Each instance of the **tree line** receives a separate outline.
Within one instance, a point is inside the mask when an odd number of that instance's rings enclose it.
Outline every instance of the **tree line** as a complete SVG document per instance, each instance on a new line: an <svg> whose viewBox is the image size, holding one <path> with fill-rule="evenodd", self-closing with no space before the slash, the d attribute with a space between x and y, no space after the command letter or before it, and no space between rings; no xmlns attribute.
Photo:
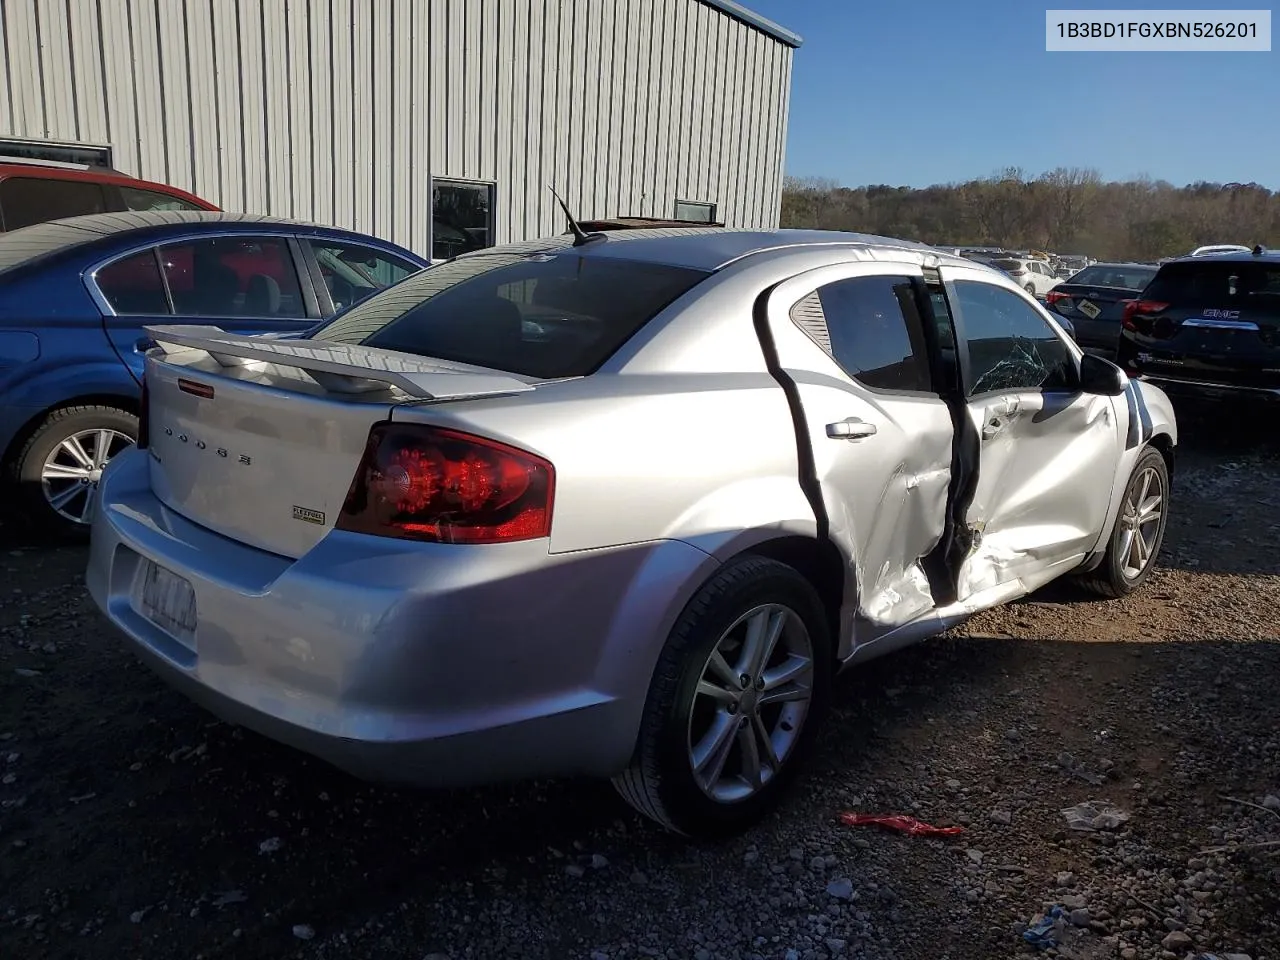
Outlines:
<svg viewBox="0 0 1280 960"><path fill-rule="evenodd" d="M781 218L782 226L856 231L940 245L1003 246L1012 249L1038 249L1067 254L1086 254L1099 259L1148 261L1187 253L1198 246L1211 243L1280 244L1280 194L1254 183L1196 183L1181 187L1147 178L1121 182L1103 181L1095 169L1061 168L1032 177L1015 167L986 178L919 189L884 185L845 187L826 179L788 177L784 185Z"/></svg>

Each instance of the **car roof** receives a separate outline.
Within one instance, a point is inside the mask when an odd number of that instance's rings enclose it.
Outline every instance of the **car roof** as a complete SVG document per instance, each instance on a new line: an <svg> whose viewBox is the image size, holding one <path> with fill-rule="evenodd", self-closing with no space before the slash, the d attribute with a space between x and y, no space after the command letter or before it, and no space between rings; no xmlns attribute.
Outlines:
<svg viewBox="0 0 1280 960"><path fill-rule="evenodd" d="M298 232L350 237L359 235L345 229L268 216L210 211L147 211L98 214L48 221L0 234L0 275L78 251L96 250L113 245L116 240L123 238L135 241L140 245L152 242L163 242L170 234L185 234L195 225L211 224L229 232L252 232L264 225L288 227Z"/></svg>
<svg viewBox="0 0 1280 960"><path fill-rule="evenodd" d="M1275 265L1280 263L1280 251L1273 251L1265 250L1258 254L1250 252L1236 251L1215 254L1189 255L1180 256L1167 261L1168 264L1203 263L1219 263L1223 262L1234 263L1261 262Z"/></svg>
<svg viewBox="0 0 1280 960"><path fill-rule="evenodd" d="M639 229L610 233L577 248L582 256L655 263L712 272L746 257L785 253L800 248L828 247L860 250L870 259L888 259L908 251L917 259L929 258L933 262L972 266L972 262L943 252L927 244L858 233L817 230L783 229L758 231L683 227L666 229ZM573 245L573 237L566 235L468 252L458 259L498 255L525 255L563 251Z"/></svg>

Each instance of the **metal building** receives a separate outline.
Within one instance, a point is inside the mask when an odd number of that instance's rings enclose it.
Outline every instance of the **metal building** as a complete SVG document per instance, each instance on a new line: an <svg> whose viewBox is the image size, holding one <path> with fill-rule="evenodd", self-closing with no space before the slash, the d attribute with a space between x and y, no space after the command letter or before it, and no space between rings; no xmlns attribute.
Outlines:
<svg viewBox="0 0 1280 960"><path fill-rule="evenodd" d="M111 165L127 173L188 189L228 210L259 212L351 227L427 252L449 256L462 245L524 239L561 231L565 223L547 187L554 183L581 219L623 216L705 219L740 227L776 226L779 214L792 59L800 38L729 0L0 0L0 136L108 146Z"/></svg>

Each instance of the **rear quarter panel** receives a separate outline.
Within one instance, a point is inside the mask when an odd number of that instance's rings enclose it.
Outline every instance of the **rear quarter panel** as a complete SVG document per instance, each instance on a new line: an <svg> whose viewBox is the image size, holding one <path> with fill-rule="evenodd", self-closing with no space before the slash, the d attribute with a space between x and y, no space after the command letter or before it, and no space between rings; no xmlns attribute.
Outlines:
<svg viewBox="0 0 1280 960"><path fill-rule="evenodd" d="M0 455L7 455L26 425L50 409L86 397L115 397L125 404L136 397L138 387L111 348L102 331L101 316L74 270L38 271L0 283L0 409Z"/></svg>

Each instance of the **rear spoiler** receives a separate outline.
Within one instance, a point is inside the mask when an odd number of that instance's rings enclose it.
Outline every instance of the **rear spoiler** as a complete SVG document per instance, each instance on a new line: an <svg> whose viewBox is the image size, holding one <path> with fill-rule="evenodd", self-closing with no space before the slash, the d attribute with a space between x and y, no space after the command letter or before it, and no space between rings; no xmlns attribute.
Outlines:
<svg viewBox="0 0 1280 960"><path fill-rule="evenodd" d="M229 333L216 326L185 325L146 326L144 330L166 356L186 350L203 351L223 367L238 367L256 361L300 369L324 389L337 393L361 394L393 387L416 399L452 399L531 391L533 385L508 374L452 367L439 361L358 345L306 339L276 339Z"/></svg>

